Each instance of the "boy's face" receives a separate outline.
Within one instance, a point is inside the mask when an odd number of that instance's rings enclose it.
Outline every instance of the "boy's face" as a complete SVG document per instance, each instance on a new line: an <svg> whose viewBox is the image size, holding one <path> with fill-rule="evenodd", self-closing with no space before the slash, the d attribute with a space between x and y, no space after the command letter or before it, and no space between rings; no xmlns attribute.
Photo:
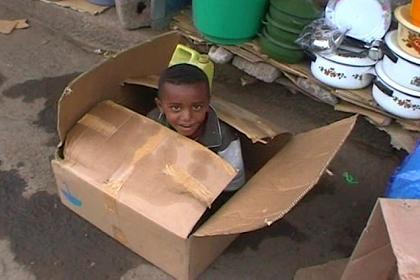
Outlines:
<svg viewBox="0 0 420 280"><path fill-rule="evenodd" d="M207 84L203 83L187 84L182 84L178 85L169 83L164 83L160 89L160 99L156 98L156 103L161 112L165 115L168 122L177 132L184 136L191 138L195 138L199 136L209 108L209 103L210 99Z"/></svg>

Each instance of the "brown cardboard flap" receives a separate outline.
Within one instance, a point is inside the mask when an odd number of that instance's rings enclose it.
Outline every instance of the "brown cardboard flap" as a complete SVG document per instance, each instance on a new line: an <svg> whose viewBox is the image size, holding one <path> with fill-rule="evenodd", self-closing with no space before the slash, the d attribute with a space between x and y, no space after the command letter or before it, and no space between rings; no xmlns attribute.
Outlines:
<svg viewBox="0 0 420 280"><path fill-rule="evenodd" d="M120 53L114 57L110 58L72 81L64 91L58 103L58 132L61 143L63 143L67 133L70 129L80 118L97 104L102 101L107 99L116 100L122 94L121 85L127 77L134 77L156 75L166 68L172 55L173 51L178 43L182 42L182 37L176 32L168 32L143 43L126 51Z"/></svg>
<svg viewBox="0 0 420 280"><path fill-rule="evenodd" d="M125 79L123 83L124 84L138 85L145 86L153 88L158 89L158 87L159 75L148 75L150 76L137 77L133 77Z"/></svg>
<svg viewBox="0 0 420 280"><path fill-rule="evenodd" d="M271 224L285 215L317 182L330 162L346 139L356 122L357 117L351 117L321 128L297 135L281 150L253 177L247 183L242 189L204 224L198 229L194 235L201 236L228 234L233 234L255 230Z"/></svg>
<svg viewBox="0 0 420 280"><path fill-rule="evenodd" d="M399 275L401 279L420 279L420 200L404 200L380 199L379 201L382 209L383 215L391 243L393 251L397 261Z"/></svg>
<svg viewBox="0 0 420 280"><path fill-rule="evenodd" d="M233 103L229 102L218 96L214 95L212 98L212 105L215 109L220 119L221 119L239 131L247 136L253 143L258 142L266 143L267 138L271 139L278 135L285 133L289 133L286 130L276 126L272 123L247 110L244 109Z"/></svg>
<svg viewBox="0 0 420 280"><path fill-rule="evenodd" d="M223 98L216 96L217 92L211 97L211 104L217 112L218 117L248 137L253 143L257 142L266 143L267 139L271 139L278 135L285 133L288 133L287 130L281 128L251 112L242 108L235 104L225 100ZM149 75L149 76L129 78L125 79L123 84L141 85L158 89L158 84L159 76L155 75Z"/></svg>
<svg viewBox="0 0 420 280"><path fill-rule="evenodd" d="M348 262L348 258L343 258L345 259L341 259L330 261L324 264L307 267L298 269L295 274L293 280L339 280L341 277L346 266Z"/></svg>
<svg viewBox="0 0 420 280"><path fill-rule="evenodd" d="M117 204L123 204L127 206L182 238L186 238L205 210L223 190L236 174L233 168L217 155L200 144L181 135L141 115L127 109L111 101L105 101L100 103L80 119L68 134L64 149L64 161L67 165L72 167L75 173L82 174L89 179L108 196L107 203L104 207L115 213Z"/></svg>
<svg viewBox="0 0 420 280"><path fill-rule="evenodd" d="M406 279L420 279L420 228L419 224L420 212L420 200L378 199L367 224L359 240L341 279Z"/></svg>

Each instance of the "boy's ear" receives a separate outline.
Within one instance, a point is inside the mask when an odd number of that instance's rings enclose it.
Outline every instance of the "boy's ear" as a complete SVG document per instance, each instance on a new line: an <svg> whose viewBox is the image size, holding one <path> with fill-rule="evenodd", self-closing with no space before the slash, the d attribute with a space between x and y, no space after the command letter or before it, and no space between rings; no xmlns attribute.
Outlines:
<svg viewBox="0 0 420 280"><path fill-rule="evenodd" d="M156 96L155 101L156 105L160 111L162 114L163 112L163 110L161 100L157 97Z"/></svg>

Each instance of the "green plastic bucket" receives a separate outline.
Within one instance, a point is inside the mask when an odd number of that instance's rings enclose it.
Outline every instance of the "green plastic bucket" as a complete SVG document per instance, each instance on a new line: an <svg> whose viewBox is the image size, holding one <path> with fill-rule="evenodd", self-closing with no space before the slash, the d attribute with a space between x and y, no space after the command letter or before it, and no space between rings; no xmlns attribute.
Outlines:
<svg viewBox="0 0 420 280"><path fill-rule="evenodd" d="M195 26L204 36L208 40L215 43L229 45L236 45L248 41L256 36L261 27L261 21L265 14L268 2L267 0L192 0L193 21Z"/></svg>

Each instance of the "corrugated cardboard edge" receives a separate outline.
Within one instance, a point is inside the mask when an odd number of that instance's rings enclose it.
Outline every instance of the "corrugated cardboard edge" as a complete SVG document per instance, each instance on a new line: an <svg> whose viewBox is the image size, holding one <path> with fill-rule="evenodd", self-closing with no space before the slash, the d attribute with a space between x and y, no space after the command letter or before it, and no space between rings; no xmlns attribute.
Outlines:
<svg viewBox="0 0 420 280"><path fill-rule="evenodd" d="M77 108L78 112L71 116L63 115L63 106L66 106L74 108L73 104L65 104L68 102L75 103L74 99L70 100L74 95L74 90L80 82L88 77L93 73L106 67L111 68L115 62L113 62L123 56L137 54L142 47L143 49L147 45L158 45L164 43L169 43L166 41L178 41L182 40L182 36L177 31L172 31L157 36L145 41L138 45L123 51L116 55L98 63L89 70L81 74L69 83L63 92L58 102L57 117L57 130L60 141L58 147L62 147L65 138L68 131L79 119L99 102L108 99L112 99L113 92L109 90L106 92L102 91L93 97L89 95L90 101L84 101L83 108ZM148 69L142 69L141 71L145 72L145 75L152 75L154 71L147 73ZM114 86L119 86L124 80L125 77L120 80L115 82L118 83ZM76 98L82 99L84 94L77 93L80 95ZM168 63L170 56L168 52ZM128 78L131 74L126 74ZM76 107L80 107L79 103ZM113 76L112 79L116 79ZM175 49L176 44L174 44Z"/></svg>
<svg viewBox="0 0 420 280"><path fill-rule="evenodd" d="M293 208L302 197L317 183L327 167L346 139L355 125L357 117L353 116L335 123L297 135L260 170L229 201L195 232L193 236L207 236L242 233L259 229L270 225L282 217ZM299 158L294 159L294 154L302 148L302 143L313 138L325 137L325 135L334 137L334 141L319 143L322 148L316 149L310 148L315 161L308 171L307 178L289 181L287 177L289 173L302 174L302 164L313 158L306 158L306 154L300 153ZM288 169L275 168L281 165Z"/></svg>
<svg viewBox="0 0 420 280"><path fill-rule="evenodd" d="M298 269L295 274L293 280L339 280L342 275L345 268L348 262L348 258L343 258L345 259L341 259L330 261L324 264L307 267Z"/></svg>
<svg viewBox="0 0 420 280"><path fill-rule="evenodd" d="M390 240L393 251L397 261L398 271L400 279L420 279L420 200L406 200L384 199L379 199L379 201Z"/></svg>
<svg viewBox="0 0 420 280"><path fill-rule="evenodd" d="M392 269L384 268L383 265L389 266L394 258L387 232L379 201L377 201L373 209L366 226L362 233L352 254L348 264L344 271L341 279L345 280L346 279L350 280L355 279L379 279L377 278L372 278L373 274L377 276L382 275L386 275ZM379 278L383 280L387 278Z"/></svg>

